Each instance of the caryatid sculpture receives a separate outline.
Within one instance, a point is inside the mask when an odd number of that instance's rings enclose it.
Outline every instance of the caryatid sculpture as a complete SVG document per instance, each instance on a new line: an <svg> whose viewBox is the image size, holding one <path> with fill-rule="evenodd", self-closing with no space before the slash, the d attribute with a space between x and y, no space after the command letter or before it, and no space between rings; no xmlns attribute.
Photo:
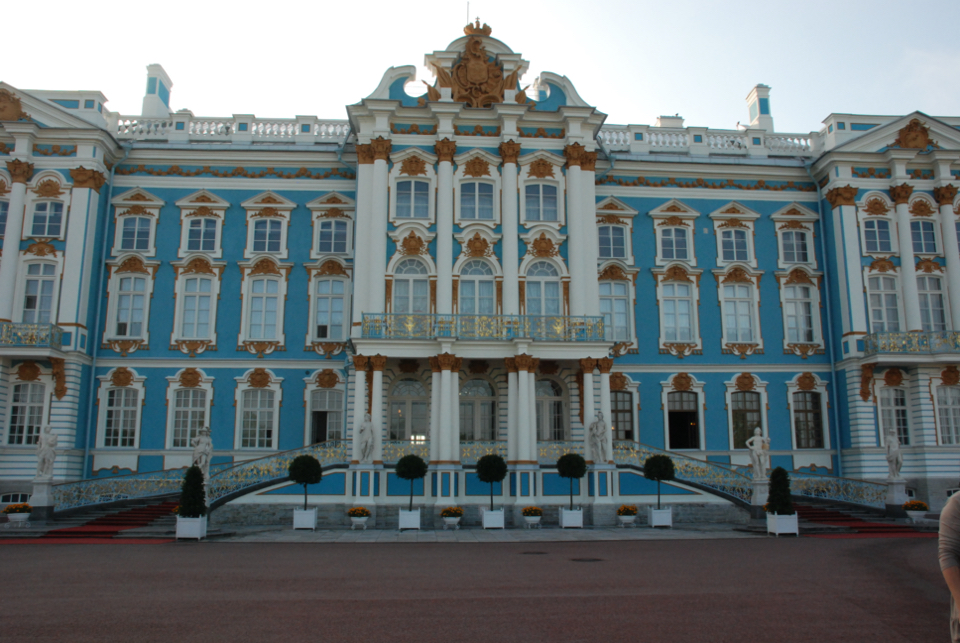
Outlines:
<svg viewBox="0 0 960 643"><path fill-rule="evenodd" d="M753 471L753 478L756 480L761 480L766 478L766 471L767 459L769 456L769 445L765 445L760 426L754 429L754 435L744 443L750 450L750 458Z"/></svg>
<svg viewBox="0 0 960 643"><path fill-rule="evenodd" d="M591 448L591 453L594 464L606 463L610 460L607 456L606 441L606 430L604 425L602 412L598 412L594 421L589 426L588 430Z"/></svg>
<svg viewBox="0 0 960 643"><path fill-rule="evenodd" d="M900 448L900 443L895 426L889 426L885 431L886 458L888 465L888 479L893 480L897 480L901 479L900 471L903 464L903 457Z"/></svg>
<svg viewBox="0 0 960 643"><path fill-rule="evenodd" d="M368 413L364 415L364 420L359 428L359 461L364 464L370 464L372 460L374 447L374 427L371 415Z"/></svg>
<svg viewBox="0 0 960 643"><path fill-rule="evenodd" d="M201 470L205 480L209 477L209 469L213 451L213 445L209 428L205 426L191 442L194 449L192 458L193 466L198 466Z"/></svg>
<svg viewBox="0 0 960 643"><path fill-rule="evenodd" d="M52 478L53 472L53 468L56 457L56 449L58 442L58 436L52 433L49 424L42 427L40 435L38 436L37 451L38 460L37 464L36 477L39 479L47 479Z"/></svg>

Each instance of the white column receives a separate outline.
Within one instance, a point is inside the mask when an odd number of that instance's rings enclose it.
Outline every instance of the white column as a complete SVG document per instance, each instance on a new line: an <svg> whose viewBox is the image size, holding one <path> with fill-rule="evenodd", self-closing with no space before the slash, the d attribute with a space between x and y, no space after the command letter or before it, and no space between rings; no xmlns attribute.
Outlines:
<svg viewBox="0 0 960 643"><path fill-rule="evenodd" d="M586 264L586 247L589 243L589 233L584 230L583 197L581 171L578 159L574 166L569 156L566 174L566 193L567 198L566 211L568 260L570 276L570 316L585 316L585 297L589 284L585 278L588 266Z"/></svg>
<svg viewBox="0 0 960 643"><path fill-rule="evenodd" d="M520 144L511 141L500 144L500 152L504 162L501 177L502 185L501 200L502 234L503 306L503 315L518 315L520 311L519 295L518 222L518 196L517 159L520 149Z"/></svg>
<svg viewBox="0 0 960 643"><path fill-rule="evenodd" d="M916 267L910 226L911 220L909 209L908 200L913 188L906 184L898 186L891 186L890 192L895 202L900 258L901 290L903 297L903 304L906 315L906 331L918 331L922 330L916 274Z"/></svg>
<svg viewBox="0 0 960 643"><path fill-rule="evenodd" d="M581 165L581 174L583 206L583 223L581 230L584 235L583 252L586 289L583 295L585 314L591 316L600 316L599 291L597 284L597 272L599 260L599 239L596 221L596 203L595 168L597 152L585 152Z"/></svg>
<svg viewBox="0 0 960 643"><path fill-rule="evenodd" d="M530 428L528 432L529 446L529 460L534 463L538 462L538 437L536 407L536 366L534 366L528 374L527 372L529 396L527 403L529 408ZM533 360L538 363L540 360Z"/></svg>
<svg viewBox="0 0 960 643"><path fill-rule="evenodd" d="M7 222L3 242L3 258L0 262L0 321L12 321L12 314L20 252L20 244L24 215L26 185L33 173L33 164L15 160L6 163L13 181L11 189Z"/></svg>
<svg viewBox="0 0 960 643"><path fill-rule="evenodd" d="M449 444L449 450L445 459L451 462L459 463L460 459L460 424L459 401L459 393L460 367L462 364L462 358L456 358L454 366L451 370L451 420Z"/></svg>
<svg viewBox="0 0 960 643"><path fill-rule="evenodd" d="M369 232L364 231L363 237L370 245L369 299L370 312L383 312L385 308L385 285L384 276L386 272L387 256L388 196L388 173L387 160L392 146L389 140L380 138L370 141L374 157L372 187L372 218Z"/></svg>
<svg viewBox="0 0 960 643"><path fill-rule="evenodd" d="M364 419L364 415L366 412L366 396L365 392L366 384L366 371L368 360L367 356L358 355L354 355L353 360L355 375L353 402L352 450L351 462L355 464L360 462L360 427Z"/></svg>
<svg viewBox="0 0 960 643"><path fill-rule="evenodd" d="M517 382L517 396L518 400L517 409L517 460L524 462L531 461L531 456L529 452L530 440L528 433L531 429L530 406L528 402L531 395L529 378L525 368L518 365Z"/></svg>
<svg viewBox="0 0 960 643"><path fill-rule="evenodd" d="M371 280L375 278L382 280L383 275L374 275L371 265L373 261L370 244L366 242L366 235L361 233L371 229L373 225L372 198L373 174L372 152L369 145L357 145L359 161L357 175L356 215L354 239L364 238L364 242L355 244L352 305L353 337L361 337L362 312L372 312L370 298Z"/></svg>
<svg viewBox="0 0 960 643"><path fill-rule="evenodd" d="M441 390L441 374L436 357L430 357L430 363L432 371L431 382L431 396L429 445L430 463L434 463L441 459L440 450L439 434L441 429L440 420L440 414L441 404L440 400Z"/></svg>
<svg viewBox="0 0 960 643"><path fill-rule="evenodd" d="M452 158L456 148L453 142L445 139L436 144L435 148L440 158L438 169L437 213L437 314L453 314L452 298L453 238L454 205L453 200L453 169Z"/></svg>
<svg viewBox="0 0 960 643"><path fill-rule="evenodd" d="M940 205L941 228L943 232L944 254L946 259L948 296L951 315L951 324L948 328L956 329L960 328L960 250L958 250L958 241L957 228L958 216L954 214L953 205L953 200L958 190L952 186L943 186L938 194ZM952 187L952 192L946 189Z"/></svg>
<svg viewBox="0 0 960 643"><path fill-rule="evenodd" d="M868 331L861 260L860 240L857 221L856 197L857 189L848 185L830 190L826 196L832 206L837 244L838 265L846 278L846 287L841 289L841 299L845 304L843 334L852 333L858 335L865 335Z"/></svg>
<svg viewBox="0 0 960 643"><path fill-rule="evenodd" d="M448 456L450 449L450 433L452 421L452 411L451 406L452 392L452 383L451 372L448 364L441 364L446 367L441 371L440 409L441 407L440 419L439 462L446 462L450 460Z"/></svg>
<svg viewBox="0 0 960 643"><path fill-rule="evenodd" d="M610 387L610 370L613 360L609 358L598 360L598 365L600 369L600 401L601 411L603 414L604 424L607 429L605 433L606 447L606 451L608 458L612 460L613 446L612 415Z"/></svg>
<svg viewBox="0 0 960 643"><path fill-rule="evenodd" d="M508 455L507 459L510 463L515 462L518 458L518 379L515 365L512 358L507 358L508 382L507 415L508 431Z"/></svg>
<svg viewBox="0 0 960 643"><path fill-rule="evenodd" d="M583 437L585 448L585 459L590 460L594 457L590 445L589 426L595 419L594 390L593 372L596 367L596 360L590 358L580 359L580 364L583 376L583 387L581 403L583 410Z"/></svg>
<svg viewBox="0 0 960 643"><path fill-rule="evenodd" d="M369 357L373 374L371 385L371 412L374 431L374 439L373 462L378 464L383 462L383 452L382 448L383 440L383 372L386 362L386 357L379 355Z"/></svg>
<svg viewBox="0 0 960 643"><path fill-rule="evenodd" d="M62 324L77 325L86 329L87 309L89 298L99 202L99 190L105 180L105 176L99 172L81 167L70 172L73 182L65 250L64 254L68 262L62 278L59 305L58 322Z"/></svg>

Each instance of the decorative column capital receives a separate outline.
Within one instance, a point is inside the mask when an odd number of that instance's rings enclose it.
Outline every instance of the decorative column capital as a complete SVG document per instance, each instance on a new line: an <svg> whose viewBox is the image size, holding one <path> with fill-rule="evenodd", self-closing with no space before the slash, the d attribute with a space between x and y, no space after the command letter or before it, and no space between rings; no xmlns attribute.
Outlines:
<svg viewBox="0 0 960 643"><path fill-rule="evenodd" d="M80 166L79 168L71 169L70 173L73 183L73 188L85 188L92 189L99 193L100 189L106 181L105 175L98 171Z"/></svg>
<svg viewBox="0 0 960 643"><path fill-rule="evenodd" d="M584 152L581 161L581 170L587 172L595 172L597 157L598 156L597 152Z"/></svg>
<svg viewBox="0 0 960 643"><path fill-rule="evenodd" d="M438 373L442 371L439 361L437 356L432 356L428 358L428 359L432 373Z"/></svg>
<svg viewBox="0 0 960 643"><path fill-rule="evenodd" d="M941 187L935 188L933 189L934 196L939 205L952 205L958 193L958 188L950 183Z"/></svg>
<svg viewBox="0 0 960 643"><path fill-rule="evenodd" d="M584 358L579 360L580 367L583 372L586 373L592 374L595 369L597 365L597 360L592 358Z"/></svg>
<svg viewBox="0 0 960 643"><path fill-rule="evenodd" d="M382 371L386 368L387 357L377 354L369 357L369 361L372 371Z"/></svg>
<svg viewBox="0 0 960 643"><path fill-rule="evenodd" d="M462 358L459 358L452 354L448 353L443 353L436 356L436 359L442 371L459 371L462 365Z"/></svg>
<svg viewBox="0 0 960 643"><path fill-rule="evenodd" d="M453 157L455 156L457 148L455 141L452 141L445 137L445 138L436 142L434 148L435 154L437 155L439 162L453 162Z"/></svg>
<svg viewBox="0 0 960 643"><path fill-rule="evenodd" d="M373 147L369 144L357 144L356 149L359 164L373 164L374 160Z"/></svg>
<svg viewBox="0 0 960 643"><path fill-rule="evenodd" d="M913 192L913 186L906 184L902 184L898 186L890 186L889 191L890 195L895 204L906 204Z"/></svg>
<svg viewBox="0 0 960 643"><path fill-rule="evenodd" d="M515 358L511 357L508 357L504 359L506 369L508 373L516 373L518 370Z"/></svg>
<svg viewBox="0 0 960 643"><path fill-rule="evenodd" d="M564 147L563 152L567 161L566 168L576 167L580 167L585 153L585 149L580 143L574 143Z"/></svg>
<svg viewBox="0 0 960 643"><path fill-rule="evenodd" d="M355 370L360 371L366 371L370 359L366 356L360 355L353 355L353 362Z"/></svg>
<svg viewBox="0 0 960 643"><path fill-rule="evenodd" d="M516 164L521 150L521 144L512 140L503 142L499 145L499 152L504 164L511 163Z"/></svg>
<svg viewBox="0 0 960 643"><path fill-rule="evenodd" d="M534 372L539 365L539 361L527 354L522 354L515 356L514 360L517 370L523 372Z"/></svg>
<svg viewBox="0 0 960 643"><path fill-rule="evenodd" d="M611 370L614 363L613 359L608 357L597 359L597 366L601 373L602 374L609 374Z"/></svg>
<svg viewBox="0 0 960 643"><path fill-rule="evenodd" d="M835 188L828 191L825 196L830 203L832 208L836 208L843 205L851 206L855 204L857 192L857 188L847 185L848 186Z"/></svg>
<svg viewBox="0 0 960 643"><path fill-rule="evenodd" d="M14 159L6 163L8 171L10 172L12 181L14 183L27 183L33 175L34 167L32 163L25 162L18 159Z"/></svg>
<svg viewBox="0 0 960 643"><path fill-rule="evenodd" d="M381 160L388 161L390 153L392 149L392 142L380 136L376 139L372 140L370 144L373 152L374 160Z"/></svg>

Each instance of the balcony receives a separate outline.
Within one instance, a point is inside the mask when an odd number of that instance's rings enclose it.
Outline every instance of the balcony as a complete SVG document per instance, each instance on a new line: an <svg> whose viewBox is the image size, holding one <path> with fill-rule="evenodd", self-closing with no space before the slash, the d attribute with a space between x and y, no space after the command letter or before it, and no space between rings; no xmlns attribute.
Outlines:
<svg viewBox="0 0 960 643"><path fill-rule="evenodd" d="M0 348L45 348L61 350L63 333L61 328L52 324L36 324L22 323L0 322Z"/></svg>
<svg viewBox="0 0 960 643"><path fill-rule="evenodd" d="M563 342L605 342L603 317L536 316L518 315L440 315L395 313L391 314L364 313L362 319L362 338L367 339L429 340L443 339L500 341L521 338L536 341Z"/></svg>
<svg viewBox="0 0 960 643"><path fill-rule="evenodd" d="M924 332L917 331L911 332L877 333L864 336L864 355L868 357L876 355L919 355L952 354L960 353L960 331L942 331Z"/></svg>

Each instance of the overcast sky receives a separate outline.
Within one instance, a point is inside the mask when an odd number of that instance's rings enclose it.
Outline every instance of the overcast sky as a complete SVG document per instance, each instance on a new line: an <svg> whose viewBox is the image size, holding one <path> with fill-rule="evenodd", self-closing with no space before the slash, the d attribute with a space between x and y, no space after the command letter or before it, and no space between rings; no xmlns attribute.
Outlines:
<svg viewBox="0 0 960 643"><path fill-rule="evenodd" d="M960 115L960 40L954 33L960 18L959 0L927 0L920 4L889 0L727 0L589 1L470 0L469 15L489 24L497 37L531 63L524 85L544 70L568 76L585 100L607 114L609 124L652 124L658 115L680 113L688 125L732 129L737 121L748 122L745 96L757 82L772 86L771 107L778 132L816 131L829 112L902 115L918 109L932 115ZM37 3L4 2L4 62L0 67L0 79L22 89L98 89L108 97L110 110L139 115L148 63L161 63L173 81L172 109L190 108L197 116L226 116L250 112L261 117L292 117L298 114L345 119L344 106L371 94L387 67L412 64L422 68L425 53L443 49L461 34L467 19L467 0L404 2L373 0L184 2L101 4L48 0L39 12Z"/></svg>

